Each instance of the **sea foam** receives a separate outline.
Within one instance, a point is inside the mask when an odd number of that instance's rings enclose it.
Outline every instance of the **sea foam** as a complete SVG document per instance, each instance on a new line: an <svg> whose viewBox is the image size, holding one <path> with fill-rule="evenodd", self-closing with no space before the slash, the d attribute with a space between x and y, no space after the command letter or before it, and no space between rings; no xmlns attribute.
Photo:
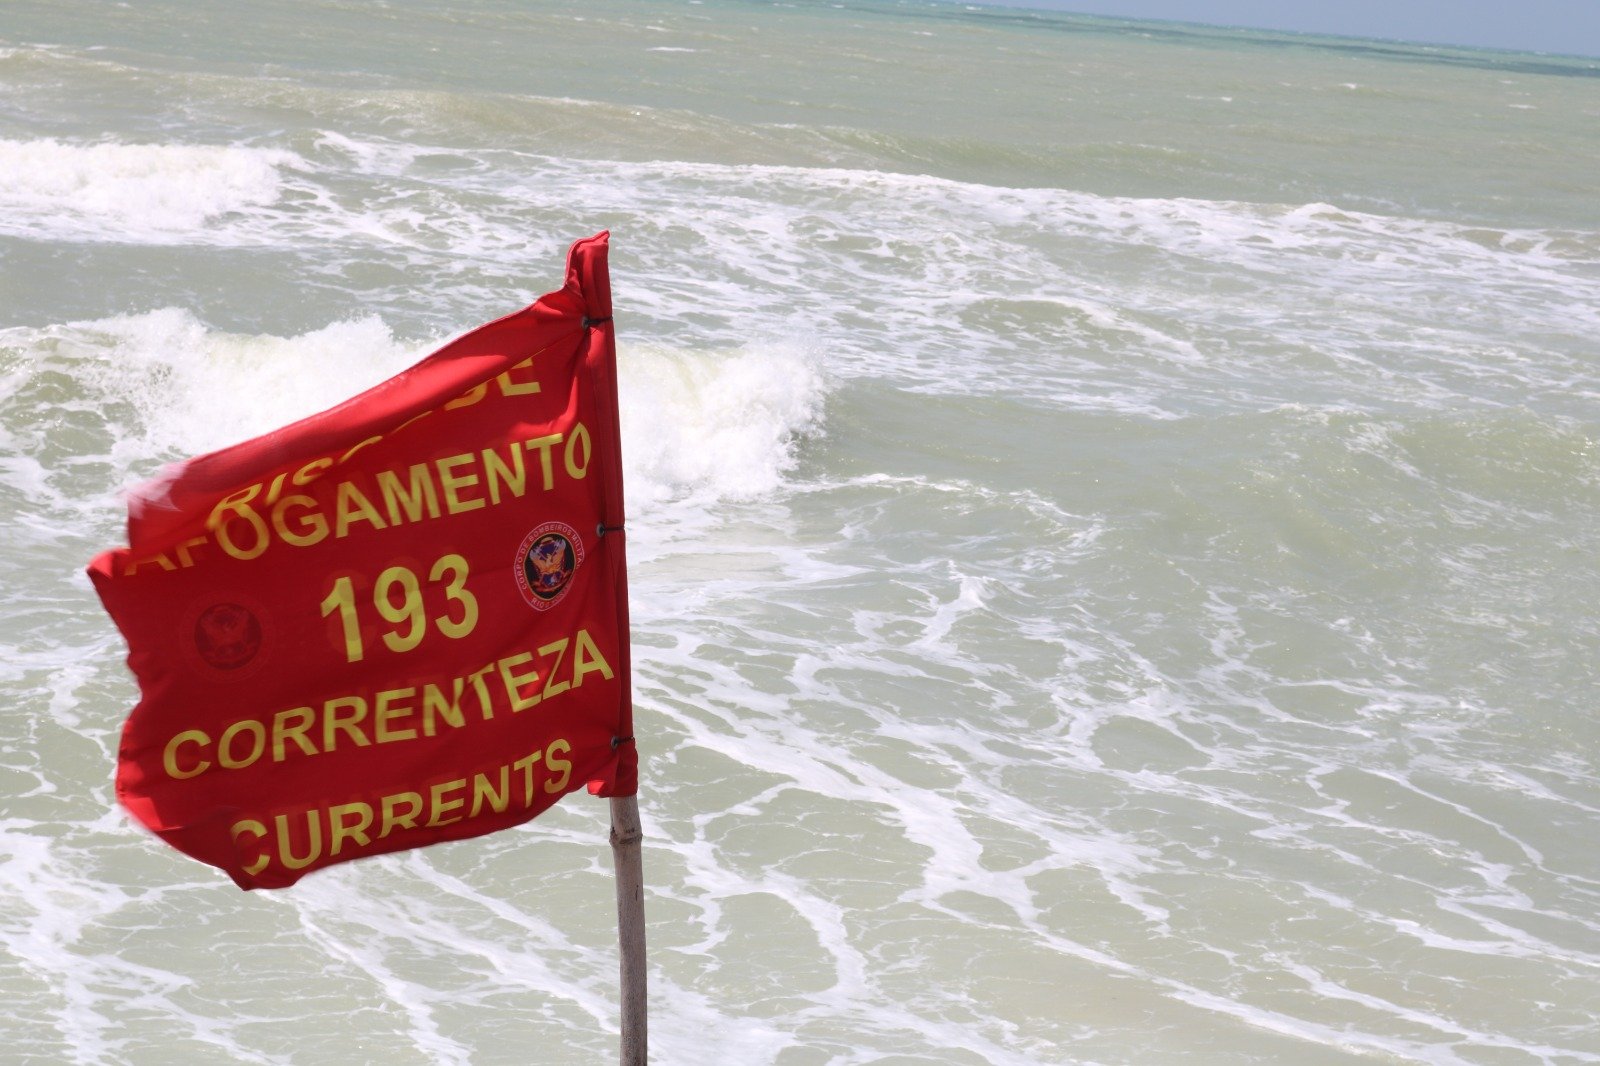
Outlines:
<svg viewBox="0 0 1600 1066"><path fill-rule="evenodd" d="M20 327L0 332L0 344L18 354L0 389L0 401L25 403L37 381L68 371L86 392L62 401L62 409L89 406L103 413L113 427L102 446L124 483L147 476L163 463L224 447L335 405L404 369L443 343L447 338L401 339L379 315L365 315L292 336L232 333L211 328L186 308L171 308L37 329ZM747 499L777 488L795 463L797 443L820 428L828 382L818 354L794 342L770 341L739 349L711 350L623 344L618 356L626 483L634 504L691 503L683 517L719 499ZM0 469L25 492L40 493L45 473L29 456L48 447L46 441L17 439L19 454Z"/></svg>
<svg viewBox="0 0 1600 1066"><path fill-rule="evenodd" d="M297 157L286 150L229 146L113 143L76 144L46 139L0 141L0 233L44 239L93 240L127 240L155 243L188 237L211 221L229 213L273 204L281 193L280 168L295 162Z"/></svg>

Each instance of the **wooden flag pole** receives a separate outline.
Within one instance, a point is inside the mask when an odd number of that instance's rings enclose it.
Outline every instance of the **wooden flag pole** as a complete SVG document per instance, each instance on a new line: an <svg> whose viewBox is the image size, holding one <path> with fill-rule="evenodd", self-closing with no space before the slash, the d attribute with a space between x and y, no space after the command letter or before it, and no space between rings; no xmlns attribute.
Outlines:
<svg viewBox="0 0 1600 1066"><path fill-rule="evenodd" d="M635 795L610 798L611 829L610 838L615 865L620 957L621 1018L621 1066L645 1066L648 1060L646 953L644 910L643 906L642 831Z"/></svg>

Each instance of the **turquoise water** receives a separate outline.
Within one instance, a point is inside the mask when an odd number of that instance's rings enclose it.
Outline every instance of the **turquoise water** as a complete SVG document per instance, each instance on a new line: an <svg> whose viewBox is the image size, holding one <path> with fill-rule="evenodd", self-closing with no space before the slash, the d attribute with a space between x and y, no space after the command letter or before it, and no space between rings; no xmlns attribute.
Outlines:
<svg viewBox="0 0 1600 1066"><path fill-rule="evenodd" d="M1600 1063L1600 731L1594 712L1600 524L1600 61L1145 24L944 4L593 3L58 3L10 0L0 12L0 767L0 1059L22 1062L581 1063L615 1054L616 964L605 804L578 795L520 831L329 870L284 893L245 893L131 827L109 792L116 736L136 694L81 567L122 534L120 490L177 457L220 446L341 400L459 333L554 288L570 241L610 228L627 468L655 1062L767 1064Z"/></svg>

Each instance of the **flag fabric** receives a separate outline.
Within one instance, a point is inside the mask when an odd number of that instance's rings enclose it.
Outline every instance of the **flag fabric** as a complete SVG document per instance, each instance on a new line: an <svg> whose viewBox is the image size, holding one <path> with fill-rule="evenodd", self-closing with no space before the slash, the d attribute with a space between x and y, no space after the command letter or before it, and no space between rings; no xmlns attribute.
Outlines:
<svg viewBox="0 0 1600 1066"><path fill-rule="evenodd" d="M563 288L461 337L393 378L331 409L238 445L185 461L129 494L128 547L102 553L88 567L94 586L125 639L142 695L123 728L116 778L117 797L134 818L177 849L224 870L245 889L285 887L313 870L352 859L484 834L525 822L584 785L600 796L632 795L638 778L632 723L623 506L606 232L573 245Z"/></svg>

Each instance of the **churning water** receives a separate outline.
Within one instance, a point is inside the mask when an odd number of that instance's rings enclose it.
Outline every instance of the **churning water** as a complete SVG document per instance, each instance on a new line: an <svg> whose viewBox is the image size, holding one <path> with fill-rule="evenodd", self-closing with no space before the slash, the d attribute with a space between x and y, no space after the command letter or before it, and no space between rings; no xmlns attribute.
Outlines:
<svg viewBox="0 0 1600 1066"><path fill-rule="evenodd" d="M120 724L135 698L121 643L81 570L122 535L119 490L180 456L221 446L339 401L464 330L555 288L569 242L610 228L627 463L655 1062L943 1066L1105 1063L1600 1063L1600 617L1600 61L1219 31L936 4L603 0L583 5L276 0L244 5L8 0L0 14L0 539L0 1060L44 1063L585 1063L610 1059L616 1036L614 917L605 805L580 794L520 831L336 868L282 893L251 893L143 835L114 807L109 781Z"/></svg>

